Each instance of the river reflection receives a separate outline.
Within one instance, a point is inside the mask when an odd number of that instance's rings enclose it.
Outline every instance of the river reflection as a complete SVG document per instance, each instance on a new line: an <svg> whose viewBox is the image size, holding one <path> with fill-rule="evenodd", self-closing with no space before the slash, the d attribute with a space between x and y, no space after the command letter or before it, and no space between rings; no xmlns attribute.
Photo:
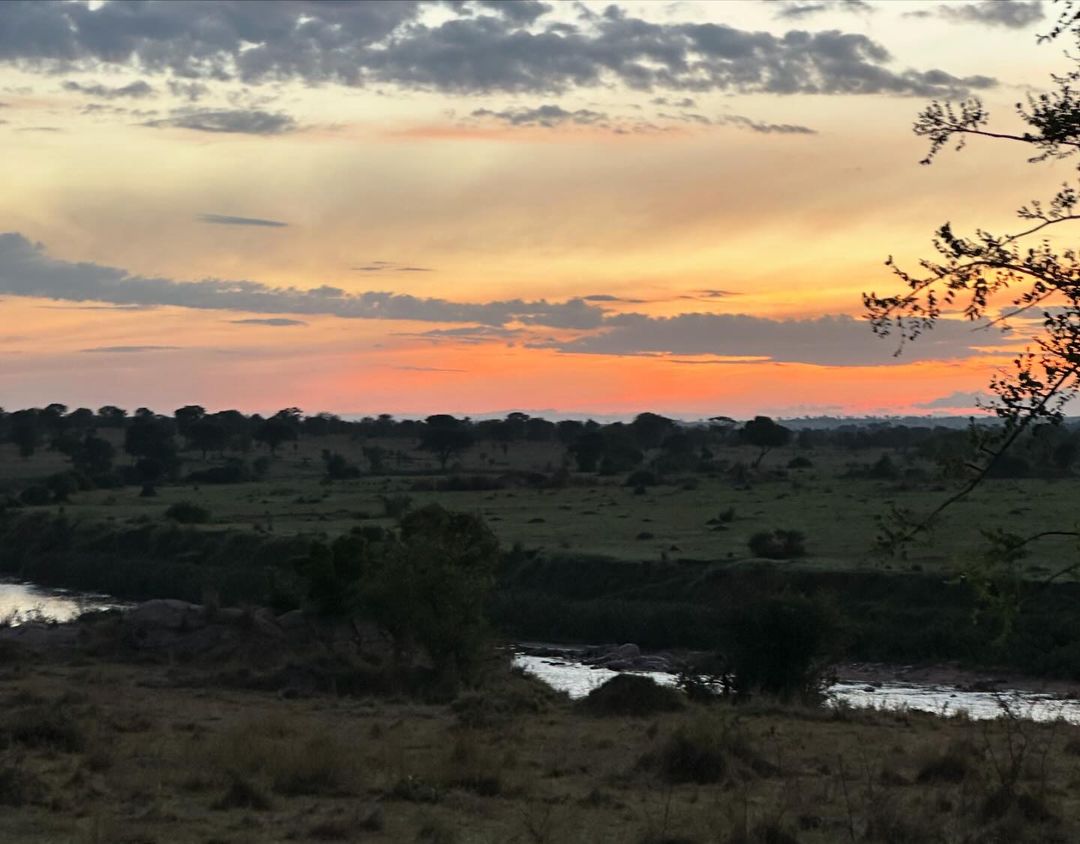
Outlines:
<svg viewBox="0 0 1080 844"><path fill-rule="evenodd" d="M0 582L0 622L16 626L29 621L70 621L84 612L106 609L119 606L117 602L107 596L48 589L28 583L18 582Z"/></svg>
<svg viewBox="0 0 1080 844"><path fill-rule="evenodd" d="M970 718L978 720L1002 717L1008 713L1034 721L1052 721L1060 719L1080 725L1080 701L1058 698L1048 694L1014 691L996 693L971 691L949 686L894 683L873 684L840 682L828 687L828 705L889 710L913 710L948 716L965 714ZM619 673L608 669L587 666L568 658L557 658L518 654L514 658L514 664L558 690L566 692L571 698L580 698ZM664 673L648 673L660 685L675 685L675 676Z"/></svg>

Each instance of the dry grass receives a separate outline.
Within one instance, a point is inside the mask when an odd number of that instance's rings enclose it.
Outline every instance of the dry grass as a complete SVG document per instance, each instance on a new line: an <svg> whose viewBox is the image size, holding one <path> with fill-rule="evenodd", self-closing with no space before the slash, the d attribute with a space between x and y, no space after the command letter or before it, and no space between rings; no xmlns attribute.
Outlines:
<svg viewBox="0 0 1080 844"><path fill-rule="evenodd" d="M779 844L848 841L898 842L1069 841L1080 839L1080 792L1075 751L1080 729L1004 721L993 725L916 715L849 712L833 719L782 708L734 711L722 705L640 717L586 715L548 698L540 711L500 708L498 717L463 721L452 707L325 697L289 701L272 694L171 686L168 667L101 666L27 665L5 673L6 707L19 716L0 750L0 842L208 842L329 841L661 844ZM60 728L56 712L67 712L78 728ZM87 691L77 703L64 694L74 687ZM1007 748L1028 747L1016 763ZM36 723L23 709L44 713ZM518 677L511 698L522 699Z"/></svg>

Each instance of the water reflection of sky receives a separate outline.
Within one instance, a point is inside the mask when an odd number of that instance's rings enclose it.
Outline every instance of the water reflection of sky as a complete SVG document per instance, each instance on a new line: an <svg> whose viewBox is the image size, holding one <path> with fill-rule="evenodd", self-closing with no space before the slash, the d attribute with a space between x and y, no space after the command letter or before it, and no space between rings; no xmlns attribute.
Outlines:
<svg viewBox="0 0 1080 844"><path fill-rule="evenodd" d="M829 687L830 705L889 710L914 710L949 716L964 714L977 720L1001 717L1010 712L1019 717L1039 721L1063 720L1080 725L1080 701L1063 699L1044 694L1012 691L999 693L968 691L954 687L891 683L870 685L842 682ZM573 698L580 698L619 673L608 669L591 667L565 659L517 654L514 659L515 665ZM651 672L650 677L662 685L675 685L675 675Z"/></svg>
<svg viewBox="0 0 1080 844"><path fill-rule="evenodd" d="M68 621L87 611L105 609L119 605L106 596L46 589L32 584L24 583L0 582L0 621L16 625L29 620Z"/></svg>

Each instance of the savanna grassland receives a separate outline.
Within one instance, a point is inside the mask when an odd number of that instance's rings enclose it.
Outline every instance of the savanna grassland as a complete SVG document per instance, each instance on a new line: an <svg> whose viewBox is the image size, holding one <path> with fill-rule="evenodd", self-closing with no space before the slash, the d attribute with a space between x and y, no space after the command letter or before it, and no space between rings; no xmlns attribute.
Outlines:
<svg viewBox="0 0 1080 844"><path fill-rule="evenodd" d="M916 714L818 710L767 705L688 705L666 700L635 715L572 704L524 678L506 674L447 706L398 699L321 694L296 696L227 688L184 665L118 663L82 656L33 663L8 653L4 659L0 765L0 840L24 842L276 842L280 841L535 842L703 842L1068 842L1080 835L1080 728L1010 719L981 723Z"/></svg>
<svg viewBox="0 0 1080 844"><path fill-rule="evenodd" d="M856 841L895 842L1072 841L1080 834L1080 727L1033 723L1007 704L996 722L823 707L817 693L831 666L843 660L952 665L1075 681L1080 675L1080 587L1070 575L1042 584L1075 551L1068 536L1054 537L1005 562L988 555L994 529L1060 530L1071 525L1080 481L1071 471L1072 432L1061 428L1051 450L1034 441L1005 477L991 477L909 546L887 554L877 541L890 513L926 512L963 483L963 431L930 431L901 446L802 436L762 448L729 426L630 447L621 427L603 436L591 464L579 441L461 438L449 452L424 448L425 424L393 437L297 429L285 441L199 448L166 417L144 417L17 450L13 442L0 447L0 572L52 586L103 591L132 601L165 598L150 609L181 616L140 626L133 614L108 613L67 626L0 630L0 840L36 842L261 842L266 841L601 842L712 844ZM724 684L723 698L659 687L627 675L577 703L510 669L506 642L526 640L639 643L644 649L673 651ZM157 432L149 441L130 436L139 423Z"/></svg>

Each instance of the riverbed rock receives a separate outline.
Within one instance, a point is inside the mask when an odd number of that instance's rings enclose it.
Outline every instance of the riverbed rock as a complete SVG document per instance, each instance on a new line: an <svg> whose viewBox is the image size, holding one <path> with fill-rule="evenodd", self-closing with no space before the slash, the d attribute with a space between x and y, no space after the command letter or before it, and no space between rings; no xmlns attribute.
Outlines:
<svg viewBox="0 0 1080 844"><path fill-rule="evenodd" d="M206 620L203 608L199 605L176 599L154 599L137 605L128 610L125 616L126 622L130 625L147 628L161 628L171 630L189 630L205 626Z"/></svg>

